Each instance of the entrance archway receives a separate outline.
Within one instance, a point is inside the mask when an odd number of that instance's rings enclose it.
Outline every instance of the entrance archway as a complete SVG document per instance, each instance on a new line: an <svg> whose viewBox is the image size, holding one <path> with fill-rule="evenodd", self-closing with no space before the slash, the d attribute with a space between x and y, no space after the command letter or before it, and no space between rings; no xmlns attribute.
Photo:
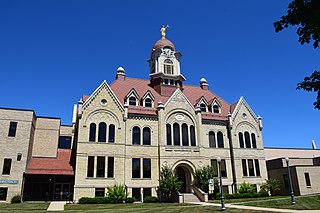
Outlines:
<svg viewBox="0 0 320 213"><path fill-rule="evenodd" d="M193 171L191 167L187 164L183 163L179 163L175 168L179 181L183 182L182 183L180 191L182 193L190 193L193 191L192 188L192 183L193 179L192 172Z"/></svg>

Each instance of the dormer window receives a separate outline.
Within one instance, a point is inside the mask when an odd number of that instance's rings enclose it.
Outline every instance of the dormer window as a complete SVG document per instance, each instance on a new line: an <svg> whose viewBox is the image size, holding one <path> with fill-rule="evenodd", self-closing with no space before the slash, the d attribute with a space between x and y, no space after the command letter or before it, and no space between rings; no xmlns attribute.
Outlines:
<svg viewBox="0 0 320 213"><path fill-rule="evenodd" d="M136 106L137 105L137 101L135 97L133 96L132 95L129 99L129 105L132 106Z"/></svg>
<svg viewBox="0 0 320 213"><path fill-rule="evenodd" d="M151 92L148 90L142 98L141 102L144 107L152 108L153 106L154 101L155 99Z"/></svg>
<svg viewBox="0 0 320 213"><path fill-rule="evenodd" d="M220 112L219 106L217 105L213 105L212 108L213 113L215 113L219 114Z"/></svg>
<svg viewBox="0 0 320 213"><path fill-rule="evenodd" d="M164 73L169 75L173 75L174 72L173 67L173 63L170 59L166 59L165 61L164 59Z"/></svg>
<svg viewBox="0 0 320 213"><path fill-rule="evenodd" d="M147 107L152 107L152 100L150 98L146 98L144 102L144 106Z"/></svg>
<svg viewBox="0 0 320 213"><path fill-rule="evenodd" d="M214 98L212 102L211 103L212 109L212 113L216 114L220 114L221 112L221 105L219 101L217 100L219 99Z"/></svg>
<svg viewBox="0 0 320 213"><path fill-rule="evenodd" d="M203 102L201 105L200 103L200 108L201 112L206 112L207 110L207 108L205 104Z"/></svg>

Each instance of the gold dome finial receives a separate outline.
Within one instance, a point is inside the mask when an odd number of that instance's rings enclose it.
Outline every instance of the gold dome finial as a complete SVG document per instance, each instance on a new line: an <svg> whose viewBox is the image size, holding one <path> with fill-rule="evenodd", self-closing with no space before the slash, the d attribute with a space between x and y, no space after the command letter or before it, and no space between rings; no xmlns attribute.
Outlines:
<svg viewBox="0 0 320 213"><path fill-rule="evenodd" d="M163 25L160 31L161 31L162 40L163 39L165 39L166 33L165 32L168 27L169 29L169 25L163 26L165 25Z"/></svg>

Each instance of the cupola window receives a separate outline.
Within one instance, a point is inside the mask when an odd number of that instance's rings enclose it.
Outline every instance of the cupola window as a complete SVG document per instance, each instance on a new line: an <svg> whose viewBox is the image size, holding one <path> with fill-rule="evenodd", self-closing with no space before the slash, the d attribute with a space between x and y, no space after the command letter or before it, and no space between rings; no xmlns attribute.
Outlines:
<svg viewBox="0 0 320 213"><path fill-rule="evenodd" d="M169 75L173 75L174 71L173 73L174 70L173 69L173 62L171 60L167 59L165 60L164 61L164 73Z"/></svg>

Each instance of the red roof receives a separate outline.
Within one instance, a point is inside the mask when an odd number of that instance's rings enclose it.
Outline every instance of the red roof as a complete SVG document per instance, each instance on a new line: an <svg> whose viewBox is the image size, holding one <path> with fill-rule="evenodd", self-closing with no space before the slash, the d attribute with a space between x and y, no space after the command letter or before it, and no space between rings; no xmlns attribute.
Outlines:
<svg viewBox="0 0 320 213"><path fill-rule="evenodd" d="M71 154L72 150L66 149L58 149L57 156L56 158L44 157L32 157L32 158L28 165L27 169L26 174L38 174L63 175L74 175L74 171L72 165L70 164L71 158Z"/></svg>
<svg viewBox="0 0 320 213"><path fill-rule="evenodd" d="M162 38L158 40L153 47L153 49L156 49L154 50L160 49L164 47L169 47L173 49L174 50L175 50L175 46L174 45L171 41L165 38Z"/></svg>

